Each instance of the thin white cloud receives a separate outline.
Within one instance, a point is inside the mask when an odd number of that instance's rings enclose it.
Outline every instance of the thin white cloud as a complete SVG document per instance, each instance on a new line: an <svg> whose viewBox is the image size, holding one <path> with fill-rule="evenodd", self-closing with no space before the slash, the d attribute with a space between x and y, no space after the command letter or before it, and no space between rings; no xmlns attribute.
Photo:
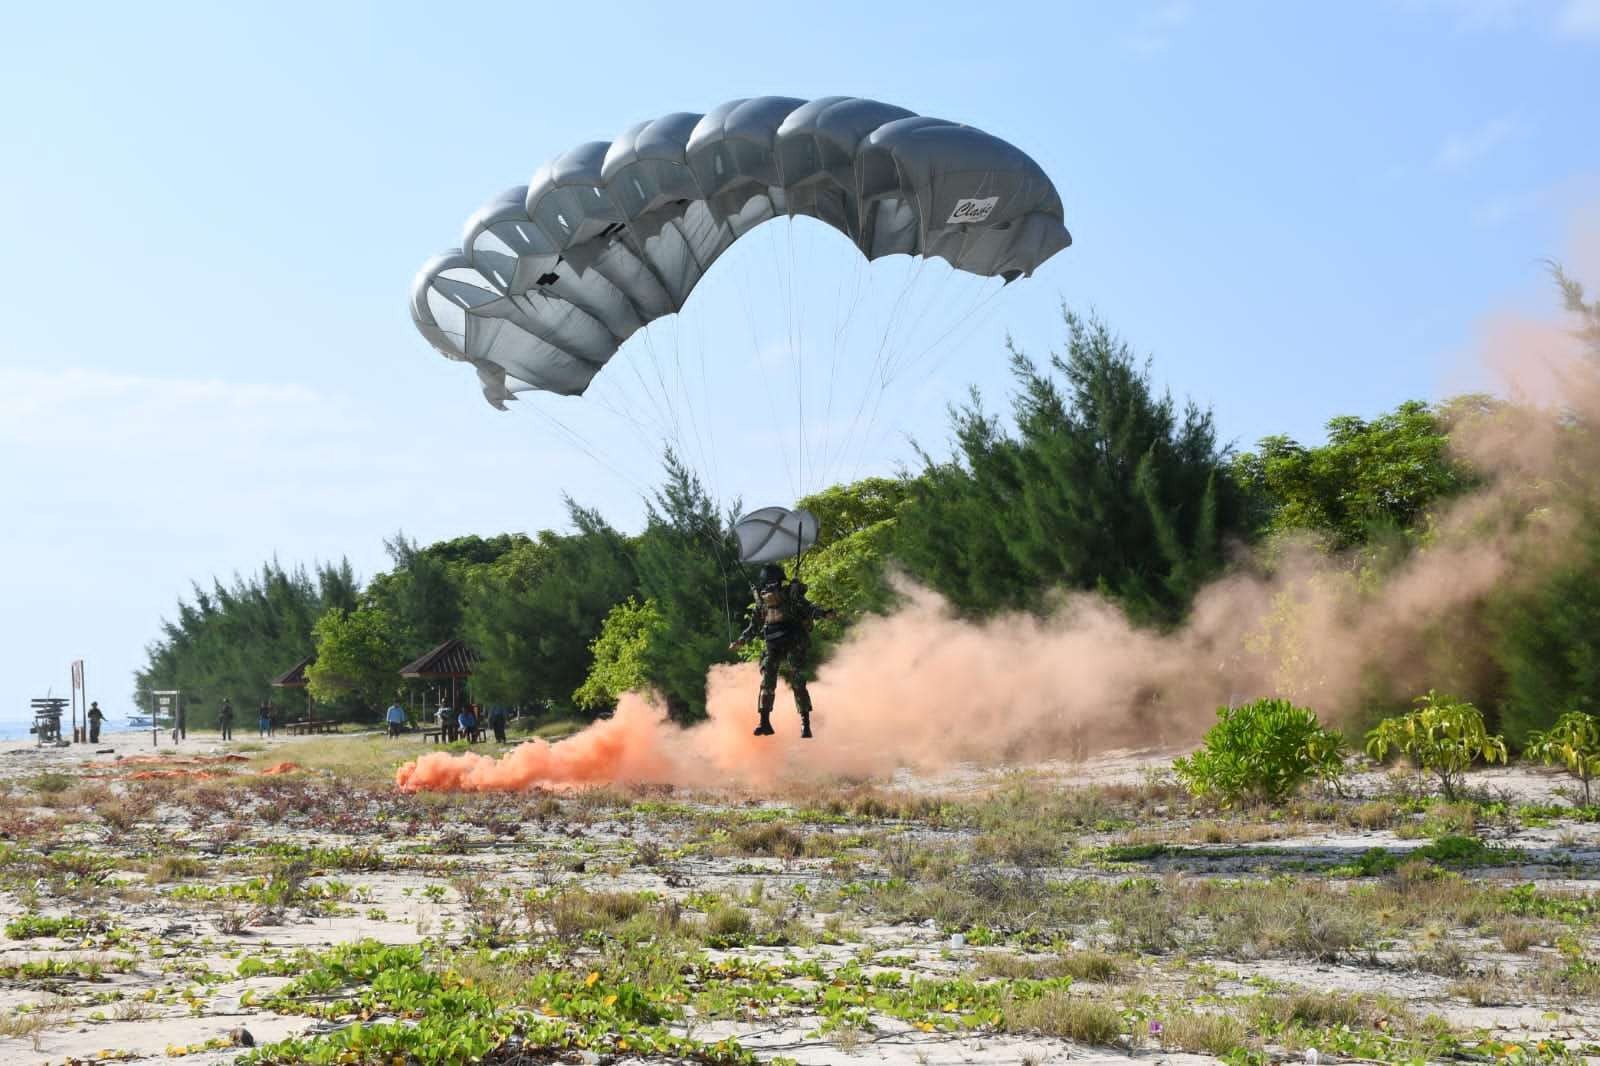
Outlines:
<svg viewBox="0 0 1600 1066"><path fill-rule="evenodd" d="M1532 213L1545 203L1546 194L1542 189L1530 192L1507 194L1493 197L1481 203L1473 209L1472 218L1476 225L1483 228L1492 228L1500 226Z"/></svg>
<svg viewBox="0 0 1600 1066"><path fill-rule="evenodd" d="M1600 0L1560 0L1556 2L1528 0L1402 0L1403 5L1415 9L1441 13L1450 19L1456 31L1466 33L1506 33L1529 26L1564 38L1583 40L1600 40Z"/></svg>
<svg viewBox="0 0 1600 1066"><path fill-rule="evenodd" d="M298 422L327 417L330 406L313 390L298 384L229 383L216 379L168 379L72 368L52 372L0 367L0 395L7 396L7 417L0 420L0 439L27 445L72 445L111 443L123 448L138 443L186 440L191 446L211 432L228 439L289 417Z"/></svg>
<svg viewBox="0 0 1600 1066"><path fill-rule="evenodd" d="M1440 169L1452 171L1464 170L1481 161L1518 132L1519 127L1516 121L1506 116L1490 120L1473 130L1447 138L1436 155L1435 163Z"/></svg>
<svg viewBox="0 0 1600 1066"><path fill-rule="evenodd" d="M1530 6L1527 0L1428 0L1427 6L1441 9L1452 17L1458 30L1465 32L1503 31L1514 28L1520 21Z"/></svg>
<svg viewBox="0 0 1600 1066"><path fill-rule="evenodd" d="M1171 0L1141 12L1136 21L1135 27L1127 39L1127 44L1130 49L1143 56L1154 56L1168 50L1176 33L1190 21L1193 15L1193 7L1189 0Z"/></svg>
<svg viewBox="0 0 1600 1066"><path fill-rule="evenodd" d="M1556 22L1557 33L1562 37L1591 40L1600 40L1600 0L1566 0L1557 15Z"/></svg>

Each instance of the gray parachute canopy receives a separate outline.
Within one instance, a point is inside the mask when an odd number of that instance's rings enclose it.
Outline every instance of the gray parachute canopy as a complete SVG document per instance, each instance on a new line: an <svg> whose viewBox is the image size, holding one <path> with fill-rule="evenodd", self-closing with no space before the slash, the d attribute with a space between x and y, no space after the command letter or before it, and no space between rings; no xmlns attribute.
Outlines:
<svg viewBox="0 0 1600 1066"><path fill-rule="evenodd" d="M792 510L777 506L760 509L743 516L734 523L733 532L739 546L739 560L744 563L760 563L773 562L799 555L815 544L819 533L819 523L815 515L804 509Z"/></svg>
<svg viewBox="0 0 1600 1066"><path fill-rule="evenodd" d="M1027 275L1071 242L1058 193L1044 172L1020 149L979 130L866 99L762 97L725 103L706 114L677 113L636 125L611 142L589 142L559 156L536 172L531 181L492 200L469 219L460 248L428 261L412 284L411 311L418 329L443 355L475 365L487 399L497 407L527 388L579 395L627 338L646 323L678 311L715 259L743 234L774 217L802 215L823 221L848 237L869 260L898 253L942 258L961 271L1010 280Z"/></svg>

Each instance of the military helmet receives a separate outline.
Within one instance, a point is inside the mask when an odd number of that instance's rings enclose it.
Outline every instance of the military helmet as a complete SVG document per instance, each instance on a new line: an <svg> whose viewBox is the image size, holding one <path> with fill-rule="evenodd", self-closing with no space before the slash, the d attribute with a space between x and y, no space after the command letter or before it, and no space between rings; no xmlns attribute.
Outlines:
<svg viewBox="0 0 1600 1066"><path fill-rule="evenodd" d="M785 574L782 566L774 562L770 562L763 565L759 574L759 583L763 586L782 583L785 579Z"/></svg>

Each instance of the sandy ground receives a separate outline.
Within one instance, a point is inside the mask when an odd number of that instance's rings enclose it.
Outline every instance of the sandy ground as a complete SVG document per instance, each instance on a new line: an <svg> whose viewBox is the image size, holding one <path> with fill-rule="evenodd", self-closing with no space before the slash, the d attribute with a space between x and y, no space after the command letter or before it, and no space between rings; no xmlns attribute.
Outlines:
<svg viewBox="0 0 1600 1066"><path fill-rule="evenodd" d="M277 959L298 948L322 949L364 938L400 945L426 937L457 938L466 915L449 879L417 868L317 877L345 885L338 906L287 911L279 922L226 931L216 909L177 901L169 884L144 885L137 871L114 875L124 890L98 894L89 902L0 892L0 923L28 914L100 914L119 937L0 939L0 967L52 959L122 960L96 981L0 981L0 1013L45 1020L37 1031L0 1039L0 1063L63 1063L112 1056L125 1062L181 1054L184 1063L230 1062L237 1049L204 1046L243 1026L259 1043L318 1030L320 1022L250 1006L284 983L284 977L236 975L243 958ZM450 858L473 875L514 887L548 885L553 876L612 890L648 890L680 898L709 890L745 892L760 882L770 894L803 886L818 892L837 882L826 860L693 856L670 864L642 866L627 859L643 841L678 842L682 830L599 813L579 829L554 823L511 825L454 844ZM1476 1007L1453 991L1453 980L1392 965L1328 965L1278 959L1181 960L1221 968L1224 988L1270 981L1275 987L1388 992L1457 1024L1521 1041L1546 1037L1600 1045L1600 1004L1546 1001ZM0 781L20 785L50 771L91 783L116 782L159 755L155 769L246 774L355 738L261 738L241 731L232 745L199 733L178 744L144 731L107 733L102 744L42 749L27 741L0 745ZM886 1020L875 1038L854 1046L806 1036L807 1024L761 1025L716 1021L697 1027L697 1039L738 1034L756 1052L792 1056L807 1064L976 1064L1128 1061L1129 1052L1012 1036L923 1034ZM1429 843L1387 830L1333 830L1323 826L1297 829L1243 846L1194 844L1153 856L1138 869L1148 875L1181 878L1268 877L1380 847L1400 851ZM1044 763L1019 771L960 766L938 775L899 775L893 785L929 794L974 795L1023 780L1058 785L1139 785L1164 772L1172 752L1119 752L1078 763ZM1484 830L1484 836L1527 857L1514 868L1473 870L1472 878L1600 890L1600 824L1563 822L1557 825ZM116 858L129 871L157 841L204 855L226 854L228 845L209 843L226 817L204 820L159 807L153 828L122 830L88 820L63 826L64 844ZM858 936L881 956L912 957L915 973L969 973L982 952L929 924L864 926ZM250 822L244 839L327 847L379 845L386 854L409 855L436 836L385 840L298 825L292 815L277 823ZM1473 785L1514 803L1560 803L1561 777L1513 766L1478 773ZM1472 965L1490 976L1528 963L1485 942ZM1072 843L1081 849L1128 841L1128 830L1087 830ZM1051 877L1127 876L1126 870L1071 862ZM1376 794L1394 783L1371 771L1349 782L1355 794ZM857 944L806 949L833 964L864 949ZM1152 989L1182 981L1155 959L1146 973ZM1144 1050L1138 1056L1176 1064L1217 1060ZM921 846L938 849L960 834L935 829L920 837ZM555 874L549 857L575 854L585 862ZM1177 832L1186 826L1151 824L1135 832ZM714 811L721 800L684 798ZM227 883L228 876L207 874L200 884ZM47 819L60 811L43 805L32 814ZM232 752L235 763L208 762Z"/></svg>
<svg viewBox="0 0 1600 1066"><path fill-rule="evenodd" d="M216 732L192 732L185 739L174 742L170 731L162 731L153 738L150 730L104 730L99 744L40 745L33 739L0 742L0 765L8 776L14 776L19 768L25 771L37 772L42 769L76 767L86 763L111 763L130 756L169 756L208 755L240 750L258 744L274 749L291 746L320 738L292 737L282 730L270 737L259 737L253 725L249 730L236 729L231 742L223 742Z"/></svg>

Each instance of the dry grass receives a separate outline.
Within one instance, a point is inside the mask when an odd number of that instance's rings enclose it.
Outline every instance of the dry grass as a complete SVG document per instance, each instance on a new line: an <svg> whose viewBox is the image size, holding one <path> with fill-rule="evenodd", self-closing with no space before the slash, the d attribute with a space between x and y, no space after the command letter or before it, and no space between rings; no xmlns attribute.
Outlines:
<svg viewBox="0 0 1600 1066"><path fill-rule="evenodd" d="M1188 913L1195 918L1206 918L1210 931L1207 947L1229 957L1301 957L1329 963L1349 954L1372 938L1374 930L1370 916L1347 894L1318 883L1284 880L1262 884L1234 885L1200 882L1188 887Z"/></svg>
<svg viewBox="0 0 1600 1066"><path fill-rule="evenodd" d="M1365 802L1357 805L1349 810L1346 823L1363 829L1372 830L1385 829L1395 824L1400 819L1395 804L1387 800L1380 799Z"/></svg>
<svg viewBox="0 0 1600 1066"><path fill-rule="evenodd" d="M807 839L805 834L788 823L779 821L737 826L729 832L728 844L732 855L767 856L781 858L797 858L807 853Z"/></svg>
<svg viewBox="0 0 1600 1066"><path fill-rule="evenodd" d="M1247 1046L1248 1032L1244 1024L1230 1015L1207 1013L1182 1013L1163 1021L1160 1037L1163 1047L1206 1053L1220 1057Z"/></svg>
<svg viewBox="0 0 1600 1066"><path fill-rule="evenodd" d="M612 930L645 912L653 903L642 894L626 892L593 892L575 888L567 888L553 894L526 896L523 901L523 912L531 929L543 929L563 941L575 940L590 932L603 932Z"/></svg>
<svg viewBox="0 0 1600 1066"><path fill-rule="evenodd" d="M185 855L164 855L150 860L145 868L147 882L153 884L158 884L203 877L206 873L206 866L201 860Z"/></svg>
<svg viewBox="0 0 1600 1066"><path fill-rule="evenodd" d="M1074 980L1104 984L1113 984L1122 976L1122 964L1116 956L1093 950L1067 952L1052 956L1023 956L1005 952L986 952L979 957L977 967L980 976L1004 979L1038 979L1070 977Z"/></svg>
<svg viewBox="0 0 1600 1066"><path fill-rule="evenodd" d="M62 996L50 995L24 1010L19 1009L0 1015L0 1039L11 1038L28 1039L35 1053L42 1049L42 1036L48 1031L65 1023L70 1016L73 1006L72 1000Z"/></svg>
<svg viewBox="0 0 1600 1066"><path fill-rule="evenodd" d="M132 1022L149 1020L157 1017L161 1014L161 1010L153 1004L143 1000L135 999L122 999L117 1002L110 1012L110 1017L116 1021Z"/></svg>
<svg viewBox="0 0 1600 1066"><path fill-rule="evenodd" d="M1549 942L1549 938L1540 923L1523 919L1511 918L1502 920L1494 927L1493 932L1505 950L1512 954L1524 954L1534 947Z"/></svg>
<svg viewBox="0 0 1600 1066"><path fill-rule="evenodd" d="M1090 1045L1113 1046L1125 1029L1121 1012L1107 1002L1063 992L1048 992L1037 998L1007 1001L1003 1009L1003 1027L1012 1032L1029 1032Z"/></svg>
<svg viewBox="0 0 1600 1066"><path fill-rule="evenodd" d="M1281 1025L1296 1024L1313 1029L1343 1026L1352 1029L1389 1029L1398 1026L1410 1028L1415 1019L1404 1005L1391 997L1359 993L1355 994L1336 992L1301 992L1267 998L1262 1005L1263 1013Z"/></svg>
<svg viewBox="0 0 1600 1066"><path fill-rule="evenodd" d="M1513 1001L1505 995L1506 981L1497 974L1492 977L1471 977L1456 981L1449 988L1450 995L1463 999L1478 1007L1490 1007L1505 1006Z"/></svg>
<svg viewBox="0 0 1600 1066"><path fill-rule="evenodd" d="M705 927L708 934L717 937L736 937L748 935L752 928L753 923L750 913L745 909L726 903L718 903L706 914Z"/></svg>
<svg viewBox="0 0 1600 1066"><path fill-rule="evenodd" d="M1305 832L1305 826L1297 822L1281 823L1267 823L1243 821L1221 821L1209 820L1187 828L1179 837L1182 842L1192 844L1234 844L1245 845L1301 835Z"/></svg>

